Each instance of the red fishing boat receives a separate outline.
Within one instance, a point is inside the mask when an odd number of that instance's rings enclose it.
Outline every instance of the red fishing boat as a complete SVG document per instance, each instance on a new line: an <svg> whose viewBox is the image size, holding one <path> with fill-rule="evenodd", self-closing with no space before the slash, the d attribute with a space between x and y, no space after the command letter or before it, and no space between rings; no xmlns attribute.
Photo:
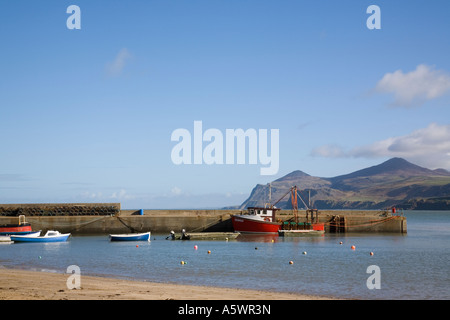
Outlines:
<svg viewBox="0 0 450 320"><path fill-rule="evenodd" d="M278 234L282 236L323 234L324 230L324 224L319 222L317 209L310 209L309 207L298 194L296 185L288 190L279 200L272 205L270 202L263 207L249 207L247 213L232 216L232 222L234 231L242 233ZM282 222L281 219L276 219L276 212L281 209L275 207L276 204L289 194L290 192L293 211L293 217L287 221ZM300 198L306 208L306 222L299 222L298 215L298 206L297 199ZM271 187L269 184L269 200L271 196ZM309 219L308 213L311 213L311 223ZM314 219L314 213L316 213L316 217Z"/></svg>
<svg viewBox="0 0 450 320"><path fill-rule="evenodd" d="M241 233L260 233L277 234L281 227L281 223L275 220L275 212L281 209L275 208L253 207L249 207L247 213L239 215L232 215L232 222L234 230Z"/></svg>
<svg viewBox="0 0 450 320"><path fill-rule="evenodd" d="M23 235L28 234L33 232L31 226L31 224L25 221L25 217L24 215L20 215L18 224L10 224L0 225L0 235Z"/></svg>

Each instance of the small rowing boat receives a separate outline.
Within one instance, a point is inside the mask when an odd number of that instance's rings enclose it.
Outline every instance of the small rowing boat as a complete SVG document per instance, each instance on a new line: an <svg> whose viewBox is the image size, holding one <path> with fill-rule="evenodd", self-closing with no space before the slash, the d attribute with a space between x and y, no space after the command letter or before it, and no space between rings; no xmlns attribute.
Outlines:
<svg viewBox="0 0 450 320"><path fill-rule="evenodd" d="M150 241L150 238L151 232L147 232L145 233L141 233L121 234L111 234L109 235L110 239L110 241Z"/></svg>
<svg viewBox="0 0 450 320"><path fill-rule="evenodd" d="M59 231L49 230L42 236L40 236L40 232L35 232L34 234L28 235L10 235L11 241L18 242L38 242L42 243L49 242L63 242L67 241L67 240L71 234L69 233L65 234L61 234Z"/></svg>

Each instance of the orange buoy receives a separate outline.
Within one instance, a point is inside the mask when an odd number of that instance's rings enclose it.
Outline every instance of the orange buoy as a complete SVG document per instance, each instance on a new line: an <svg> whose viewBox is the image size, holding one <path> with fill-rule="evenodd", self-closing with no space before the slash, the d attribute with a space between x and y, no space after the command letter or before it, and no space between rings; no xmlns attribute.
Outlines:
<svg viewBox="0 0 450 320"><path fill-rule="evenodd" d="M289 261L290 266L291 265L295 263L291 260L292 261Z"/></svg>
<svg viewBox="0 0 450 320"><path fill-rule="evenodd" d="M353 244L351 247L352 250L355 250L356 248Z"/></svg>
<svg viewBox="0 0 450 320"><path fill-rule="evenodd" d="M136 245L136 248L140 247L138 246L140 245Z"/></svg>
<svg viewBox="0 0 450 320"><path fill-rule="evenodd" d="M207 253L210 254L211 252L209 249Z"/></svg>
<svg viewBox="0 0 450 320"><path fill-rule="evenodd" d="M375 254L372 252L370 252L370 256L373 256Z"/></svg>

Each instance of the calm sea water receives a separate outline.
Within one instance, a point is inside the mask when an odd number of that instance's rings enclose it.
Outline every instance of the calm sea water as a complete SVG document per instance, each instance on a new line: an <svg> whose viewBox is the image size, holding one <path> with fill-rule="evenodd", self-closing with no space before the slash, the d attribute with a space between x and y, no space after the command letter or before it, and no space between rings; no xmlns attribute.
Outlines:
<svg viewBox="0 0 450 320"><path fill-rule="evenodd" d="M235 241L165 241L165 235L152 235L152 242L110 242L107 236L73 236L68 242L42 244L24 243L0 244L0 266L64 273L69 265L79 265L82 274L161 282L257 289L361 299L450 299L450 211L406 211L408 231L407 235L377 234L327 234L321 237L283 239L275 236L241 236ZM373 274L366 271L371 264L380 267L380 289L367 289L367 279ZM350 250L353 244L357 250Z"/></svg>

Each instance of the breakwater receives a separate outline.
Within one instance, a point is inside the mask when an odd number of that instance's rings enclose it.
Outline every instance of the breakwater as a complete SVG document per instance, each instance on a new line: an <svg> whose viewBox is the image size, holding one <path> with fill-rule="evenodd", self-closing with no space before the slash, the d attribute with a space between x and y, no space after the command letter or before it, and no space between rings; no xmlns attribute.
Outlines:
<svg viewBox="0 0 450 320"><path fill-rule="evenodd" d="M216 231L226 232L233 231L230 215L243 213L239 210L120 210L120 204L69 204L37 205L7 205L9 212L13 212L15 206L26 206L29 212L38 212L27 216L25 209L19 212L25 214L27 222L30 222L34 230L58 230L62 232L69 232L75 235L86 235L151 231L155 234L167 234L172 230L179 232L183 227L187 232ZM319 222L325 223L325 231L331 233L349 233L368 232L407 233L406 216L393 214L389 211L363 210L319 210ZM2 215L0 210L0 225L18 223L18 215ZM292 210L283 210L278 214L277 218L283 221L290 220L293 216ZM71 210L65 212L61 211L53 215L49 209L53 206L59 208L69 208L74 205L79 211ZM298 215L300 221L306 221L305 211L299 210ZM114 211L114 213L102 214L100 208ZM40 206L45 207L47 211L35 209ZM5 208L5 205L0 205L0 208ZM91 213L86 213L89 209Z"/></svg>

